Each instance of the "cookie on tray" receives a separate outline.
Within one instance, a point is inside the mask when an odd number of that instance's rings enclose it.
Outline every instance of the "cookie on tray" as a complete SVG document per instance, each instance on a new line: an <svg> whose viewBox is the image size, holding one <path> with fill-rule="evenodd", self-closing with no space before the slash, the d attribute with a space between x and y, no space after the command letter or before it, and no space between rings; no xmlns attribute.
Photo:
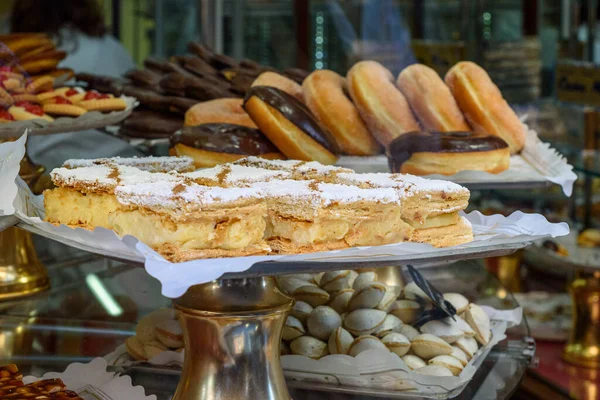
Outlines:
<svg viewBox="0 0 600 400"><path fill-rule="evenodd" d="M100 111L104 112L111 111L123 111L127 107L127 103L122 99L113 97L111 98L99 98L87 99L87 93L85 98L76 104L79 106L84 108L89 111Z"/></svg>
<svg viewBox="0 0 600 400"><path fill-rule="evenodd" d="M50 103L47 103L42 106L43 111L51 115L60 116L66 116L77 117L83 115L88 111L86 109L73 104L67 99L60 96L53 99L54 101Z"/></svg>
<svg viewBox="0 0 600 400"><path fill-rule="evenodd" d="M48 115L44 113L44 111L41 106L32 103L26 102L17 102L7 110L14 118L15 120L19 121L35 119L41 118L49 121L53 121L53 118Z"/></svg>

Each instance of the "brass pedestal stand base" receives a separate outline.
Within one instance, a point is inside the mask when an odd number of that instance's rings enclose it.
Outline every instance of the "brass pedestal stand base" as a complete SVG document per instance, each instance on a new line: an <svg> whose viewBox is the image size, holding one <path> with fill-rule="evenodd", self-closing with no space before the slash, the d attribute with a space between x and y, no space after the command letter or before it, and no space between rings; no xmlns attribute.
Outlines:
<svg viewBox="0 0 600 400"><path fill-rule="evenodd" d="M185 359L180 381L173 400L290 400L279 358L281 334L288 313L291 309L293 300L279 291L272 277L250 279L222 280L191 287L186 294L174 302L184 332L185 346Z"/></svg>
<svg viewBox="0 0 600 400"><path fill-rule="evenodd" d="M522 292L521 268L521 264L523 253L521 250L512 254L504 256L487 258L485 260L485 265L489 272L496 276L501 283L504 289L512 293Z"/></svg>
<svg viewBox="0 0 600 400"><path fill-rule="evenodd" d="M582 271L578 271L575 279L570 286L570 291L573 303L573 323L569 341L565 348L563 355L564 360L570 363L581 367L598 369L600 366L600 271L590 274L586 274Z"/></svg>
<svg viewBox="0 0 600 400"><path fill-rule="evenodd" d="M0 232L0 301L13 299L34 294L48 289L50 284L46 269L40 262L37 257L33 243L31 233L14 227L12 227Z"/></svg>

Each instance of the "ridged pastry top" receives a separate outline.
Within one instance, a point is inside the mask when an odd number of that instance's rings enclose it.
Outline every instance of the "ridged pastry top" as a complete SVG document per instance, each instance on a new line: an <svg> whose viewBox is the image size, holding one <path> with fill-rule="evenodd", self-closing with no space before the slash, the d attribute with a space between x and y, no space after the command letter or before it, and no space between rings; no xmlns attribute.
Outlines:
<svg viewBox="0 0 600 400"><path fill-rule="evenodd" d="M219 165L215 167L182 174L184 176L191 179L200 184L215 186L223 186L245 184L260 182L265 182L274 179L291 179L291 173L287 171L271 170L247 166L231 164Z"/></svg>
<svg viewBox="0 0 600 400"><path fill-rule="evenodd" d="M308 108L301 102L293 96L277 88L265 86L254 86L249 89L244 100L244 105L250 98L255 96L270 106L276 109L288 120L322 146L334 154L339 154L340 151L334 137L324 128L319 123Z"/></svg>
<svg viewBox="0 0 600 400"><path fill-rule="evenodd" d="M273 170L278 170L305 175L316 174L325 174L345 172L354 172L353 170L335 166L321 164L315 161L283 160L270 160L257 157L248 157L234 162L234 164L266 169Z"/></svg>
<svg viewBox="0 0 600 400"><path fill-rule="evenodd" d="M399 197L396 191L390 188L365 189L347 185L326 183L309 180L297 181L299 180L272 180L274 181L257 183L254 187L259 188L264 195L269 198L284 197L287 199L292 198L300 201L309 202L315 206L326 207L336 204L346 204L360 202L373 202L386 204L399 202Z"/></svg>
<svg viewBox="0 0 600 400"><path fill-rule="evenodd" d="M250 128L245 126L225 123L208 123L199 125L185 127L181 130L173 134L170 139L171 145L179 143L190 147L214 152L247 155L260 155L270 153L278 153L279 151L259 129Z"/></svg>
<svg viewBox="0 0 600 400"><path fill-rule="evenodd" d="M195 183L180 181L167 181L126 185L120 185L115 188L115 194L119 202L126 205L134 205L140 207L144 207L158 211L164 210L182 214L199 211L205 208L213 208L242 205L249 202L254 202L262 196L258 188L248 187L240 188L236 187L228 188L201 186Z"/></svg>
<svg viewBox="0 0 600 400"><path fill-rule="evenodd" d="M99 165L93 164L90 166L86 166L72 169L66 168L55 168L50 174L54 184L61 187L67 187L87 192L93 192L97 191L106 192L111 192L119 185L123 185L141 183L154 183L166 181L174 181L182 178L174 174L160 173L145 171L135 167L120 165Z"/></svg>
<svg viewBox="0 0 600 400"><path fill-rule="evenodd" d="M363 187L403 189L406 197L412 196L421 191L433 191L449 193L459 193L469 196L469 190L462 186L452 182L444 180L440 180L428 179L406 174L372 173L359 174L355 173L341 173L337 175L339 182Z"/></svg>
<svg viewBox="0 0 600 400"><path fill-rule="evenodd" d="M230 207L266 199L282 199L293 208L303 209L306 214L316 213L318 208L342 205L351 203L378 204L400 203L413 196L428 198L435 196L445 199L448 193L454 198L468 199L469 190L452 182L426 179L409 175L380 173L358 174L349 169L327 166L312 162L263 160L256 158L248 158L235 163L189 173L153 173L129 166L97 164L90 160L91 166L75 168L56 168L51 173L52 180L57 186L76 190L86 193L108 193L115 194L119 202L160 211L168 211L177 215L209 208ZM466 201L459 208L464 208ZM272 168L261 168L268 165Z"/></svg>
<svg viewBox="0 0 600 400"><path fill-rule="evenodd" d="M194 168L194 163L192 157L158 157L151 156L147 157L134 157L124 158L120 157L91 159L69 159L64 162L63 167L73 169L73 168L88 167L96 165L122 165L135 167L145 171L154 172L163 172L176 171L181 172L192 171Z"/></svg>

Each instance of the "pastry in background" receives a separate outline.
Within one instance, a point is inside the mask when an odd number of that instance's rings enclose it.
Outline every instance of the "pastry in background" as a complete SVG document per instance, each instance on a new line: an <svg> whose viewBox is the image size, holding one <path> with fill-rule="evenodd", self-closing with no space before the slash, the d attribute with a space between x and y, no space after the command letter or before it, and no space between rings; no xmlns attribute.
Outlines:
<svg viewBox="0 0 600 400"><path fill-rule="evenodd" d="M428 175L432 174L453 175L461 171L478 170L495 174L506 170L510 164L510 152L507 144L501 139L495 136L485 136L475 135L470 132L413 132L404 134L392 141L387 150L389 164L391 172L397 172L418 175Z"/></svg>
<svg viewBox="0 0 600 400"><path fill-rule="evenodd" d="M216 124L220 123L238 125L256 129L256 125L251 118L242 107L243 100L234 98L224 98L199 103L190 108L185 114L184 126L194 126L204 124Z"/></svg>
<svg viewBox="0 0 600 400"><path fill-rule="evenodd" d="M150 138L167 138L183 127L183 122L181 118L169 113L159 113L146 110L136 110L125 120L119 130L120 135L131 137Z"/></svg>
<svg viewBox="0 0 600 400"><path fill-rule="evenodd" d="M334 164L337 160L339 149L334 138L325 128L321 126L306 106L294 97L279 89L265 86L258 86L250 88L244 100L243 107L258 127L282 153L289 158L306 161L317 161L323 164Z"/></svg>
<svg viewBox="0 0 600 400"><path fill-rule="evenodd" d="M256 129L244 126L224 123L208 123L191 127L186 127L172 135L170 139L171 146L169 152L172 156L187 156L193 159L196 168L207 168L226 163L250 156L256 156L269 159L284 159L285 157L269 140L263 133Z"/></svg>
<svg viewBox="0 0 600 400"><path fill-rule="evenodd" d="M319 121L334 137L342 153L363 156L374 155L381 152L381 147L368 130L357 109L345 93L345 79L334 71L326 70L316 70L305 79L302 85L306 104Z"/></svg>
<svg viewBox="0 0 600 400"><path fill-rule="evenodd" d="M406 98L411 107L425 131L444 132L467 132L471 130L449 89L435 70L422 64L414 64L405 68L398 76L397 85Z"/></svg>
<svg viewBox="0 0 600 400"><path fill-rule="evenodd" d="M568 250L562 245L554 241L550 240L547 240L543 242L542 246L562 256L568 256L569 254Z"/></svg>
<svg viewBox="0 0 600 400"><path fill-rule="evenodd" d="M404 133L409 132L419 131L420 127L415 118L405 97L395 85L393 76L390 71L380 64L374 61L362 61L355 64L348 72L347 79L348 91L363 120L371 133L385 148L396 138Z"/></svg>
<svg viewBox="0 0 600 400"><path fill-rule="evenodd" d="M596 229L589 228L580 233L578 237L578 245L584 247L593 248L600 247L600 230Z"/></svg>
<svg viewBox="0 0 600 400"><path fill-rule="evenodd" d="M46 114L41 106L32 103L24 102L20 102L12 106L8 110L8 111L16 121L21 121L37 119L43 119L49 122L53 121L53 118Z"/></svg>
<svg viewBox="0 0 600 400"><path fill-rule="evenodd" d="M512 155L520 152L525 144L526 134L525 127L503 97L500 91L483 68L474 63L466 61L458 63L449 70L445 77L445 81L452 93L456 101L475 133L483 135L493 135L502 138L508 145Z"/></svg>
<svg viewBox="0 0 600 400"><path fill-rule="evenodd" d="M294 81L284 76L274 72L268 71L262 73L255 79L251 85L251 87L258 86L268 86L277 88L295 97L300 101L304 102L303 87Z"/></svg>

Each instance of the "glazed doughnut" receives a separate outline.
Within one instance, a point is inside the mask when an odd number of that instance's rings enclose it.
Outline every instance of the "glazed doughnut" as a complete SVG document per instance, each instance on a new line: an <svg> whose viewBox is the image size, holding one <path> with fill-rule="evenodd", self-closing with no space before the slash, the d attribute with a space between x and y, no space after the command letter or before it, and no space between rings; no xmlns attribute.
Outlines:
<svg viewBox="0 0 600 400"><path fill-rule="evenodd" d="M245 126L256 129L256 125L242 107L243 100L234 98L222 98L198 103L185 112L185 126L193 126L210 123L225 123Z"/></svg>
<svg viewBox="0 0 600 400"><path fill-rule="evenodd" d="M420 128L405 97L395 85L392 73L376 61L362 61L355 64L347 74L349 93L361 116L369 130L382 145L387 147L391 141L406 132L418 131Z"/></svg>
<svg viewBox="0 0 600 400"><path fill-rule="evenodd" d="M329 130L336 140L342 153L364 156L378 154L382 148L369 132L352 101L344 94L345 79L331 70L315 70L303 82L302 87L306 104L318 120Z"/></svg>
<svg viewBox="0 0 600 400"><path fill-rule="evenodd" d="M171 143L170 154L174 156L186 156L193 157L196 168L208 168L220 164L231 162L250 156L257 156L270 159L281 159L285 158L279 151L259 130L245 126L221 123L209 123L190 127L185 127L171 136Z"/></svg>
<svg viewBox="0 0 600 400"><path fill-rule="evenodd" d="M317 161L323 164L334 164L337 159L336 155L339 151L336 141L330 133L319 124L308 108L294 97L279 89L265 86L254 86L248 91L244 100L243 107L259 128L281 152L291 159L307 161Z"/></svg>
<svg viewBox="0 0 600 400"><path fill-rule="evenodd" d="M461 171L470 170L480 170L495 174L504 171L509 167L510 159L510 152L507 144L501 139L495 136L483 136L467 132L434 132L430 133L418 132L411 132L402 135L394 140L388 148L387 153L390 169L394 172L422 175L438 174L447 175L453 175Z"/></svg>
<svg viewBox="0 0 600 400"><path fill-rule="evenodd" d="M406 98L411 108L424 129L428 131L445 132L467 132L471 130L449 89L436 71L422 64L413 64L402 71L398 76L397 85Z"/></svg>
<svg viewBox="0 0 600 400"><path fill-rule="evenodd" d="M485 70L472 62L459 62L449 70L445 77L445 81L452 93L458 105L474 131L479 134L499 136L508 144L512 154L518 153L523 147L525 143L526 133L524 126L515 113L504 99L499 89L493 82Z"/></svg>
<svg viewBox="0 0 600 400"><path fill-rule="evenodd" d="M255 79L251 85L251 87L258 86L268 86L277 88L295 97L300 101L304 102L303 87L294 81L284 76L274 72L268 71L262 73Z"/></svg>

